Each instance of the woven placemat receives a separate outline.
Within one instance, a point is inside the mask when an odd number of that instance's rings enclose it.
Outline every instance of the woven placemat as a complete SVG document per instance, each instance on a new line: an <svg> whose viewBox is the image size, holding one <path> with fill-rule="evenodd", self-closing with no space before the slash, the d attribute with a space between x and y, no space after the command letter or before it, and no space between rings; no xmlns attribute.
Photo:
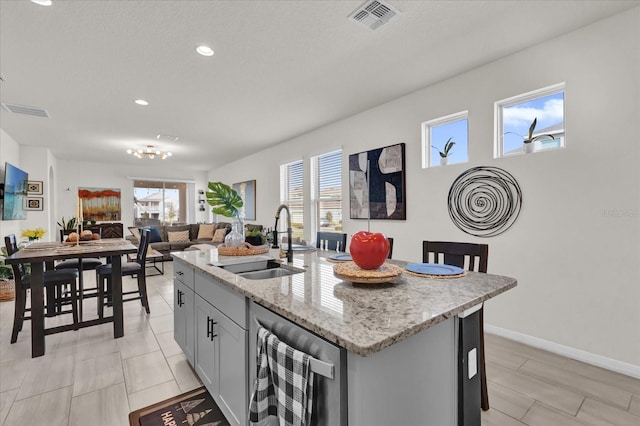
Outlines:
<svg viewBox="0 0 640 426"><path fill-rule="evenodd" d="M403 269L395 265L385 263L377 269L371 270L366 270L359 267L353 261L337 263L333 268L334 275L339 278L350 282L362 284L374 284L392 282L396 281L403 274Z"/></svg>
<svg viewBox="0 0 640 426"><path fill-rule="evenodd" d="M81 246L69 246L59 247L55 249L55 252L66 253L77 253L90 252L96 250L97 248L101 248L101 246L97 246L93 245L89 246L85 246L79 245Z"/></svg>
<svg viewBox="0 0 640 426"><path fill-rule="evenodd" d="M435 279L451 279L460 278L466 275L468 271L465 271L459 274L453 275L438 275L426 274L416 273L405 269L402 271L406 274L422 278Z"/></svg>
<svg viewBox="0 0 640 426"><path fill-rule="evenodd" d="M36 251L50 251L60 247L57 244L49 247L45 246L37 247L32 247L28 246L21 249L27 252Z"/></svg>

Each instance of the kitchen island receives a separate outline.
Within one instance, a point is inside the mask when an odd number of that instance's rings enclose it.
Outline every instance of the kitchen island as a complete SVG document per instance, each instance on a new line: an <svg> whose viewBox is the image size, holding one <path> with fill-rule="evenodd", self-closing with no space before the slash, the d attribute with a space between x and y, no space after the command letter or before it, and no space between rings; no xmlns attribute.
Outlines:
<svg viewBox="0 0 640 426"><path fill-rule="evenodd" d="M270 315L266 321L287 324L288 330L292 329L335 347L335 351L319 350L316 357L333 365L332 379L319 377L314 408L317 424L370 425L400 424L407 425L454 425L459 423L461 362L477 365L466 353L460 353L462 319L472 315L485 301L516 286L516 280L508 277L470 272L458 279L431 279L405 274L394 284L354 284L342 281L333 275L333 263L327 260L328 252L315 252L295 255L292 263L284 266L302 272L289 276L252 281L218 266L250 260L243 257L218 256L217 249L206 250L174 253L176 339L189 360L232 424L248 425L246 413L255 371L255 345L256 319L264 325L265 312ZM278 258L278 250L256 258ZM394 264L403 267L406 262L389 260ZM478 377L469 370L469 376Z"/></svg>

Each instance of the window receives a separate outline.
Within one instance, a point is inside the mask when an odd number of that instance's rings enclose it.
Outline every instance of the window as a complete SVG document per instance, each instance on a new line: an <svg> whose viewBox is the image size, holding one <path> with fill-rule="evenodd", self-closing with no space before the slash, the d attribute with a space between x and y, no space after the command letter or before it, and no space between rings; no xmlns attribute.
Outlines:
<svg viewBox="0 0 640 426"><path fill-rule="evenodd" d="M496 102L495 106L496 122L496 134L494 152L495 158L522 154L526 152L536 152L565 147L564 120L564 83L561 84L538 90ZM536 121L532 136L535 141L530 144L522 143L529 138L529 130L535 120Z"/></svg>
<svg viewBox="0 0 640 426"><path fill-rule="evenodd" d="M186 214L187 183L181 182L143 181L134 179L134 223L138 226L183 223L187 223Z"/></svg>
<svg viewBox="0 0 640 426"><path fill-rule="evenodd" d="M304 182L303 173L303 160L297 161L280 166L280 195L281 203L288 205L291 215L291 219L293 238L298 238L302 239L304 235L304 203L303 186ZM287 230L281 220L280 230Z"/></svg>
<svg viewBox="0 0 640 426"><path fill-rule="evenodd" d="M468 162L468 110L458 113L432 120L423 123L422 135L423 145L423 168L434 167L443 165ZM442 154L447 154L444 158Z"/></svg>
<svg viewBox="0 0 640 426"><path fill-rule="evenodd" d="M339 150L312 158L312 203L315 216L314 220L316 231L329 232L342 232L342 151Z"/></svg>

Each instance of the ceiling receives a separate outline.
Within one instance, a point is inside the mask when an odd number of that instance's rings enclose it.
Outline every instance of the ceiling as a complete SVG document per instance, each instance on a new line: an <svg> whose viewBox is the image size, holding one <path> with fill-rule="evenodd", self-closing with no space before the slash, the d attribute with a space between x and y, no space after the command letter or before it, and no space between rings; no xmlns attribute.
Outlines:
<svg viewBox="0 0 640 426"><path fill-rule="evenodd" d="M54 0L52 7L39 6L26 0L0 0L0 71L5 81L0 83L0 102L46 109L49 118L12 113L0 107L0 125L18 144L48 147L57 158L135 165L142 161L126 153L127 148L142 148L149 143L175 154L163 164L182 169L204 171L245 156L535 44L639 5L640 1L389 1L400 13L374 32L347 19L364 1L221 1L189 0L70 1ZM216 51L213 57L196 55L195 46L206 43ZM157 134L179 136L178 142L156 138ZM146 108L133 103L138 97L151 102Z"/></svg>

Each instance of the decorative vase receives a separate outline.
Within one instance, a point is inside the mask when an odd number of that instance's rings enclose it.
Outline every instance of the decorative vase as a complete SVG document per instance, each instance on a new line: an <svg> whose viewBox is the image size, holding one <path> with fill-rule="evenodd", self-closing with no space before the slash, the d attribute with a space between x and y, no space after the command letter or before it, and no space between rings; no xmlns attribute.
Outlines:
<svg viewBox="0 0 640 426"><path fill-rule="evenodd" d="M242 230L241 222L239 218L235 218L232 224L232 230L226 235L225 240L225 247L236 247L240 245L245 240Z"/></svg>
<svg viewBox="0 0 640 426"><path fill-rule="evenodd" d="M534 143L524 143L523 146L523 150L525 154L529 154L534 152Z"/></svg>
<svg viewBox="0 0 640 426"><path fill-rule="evenodd" d="M441 157L440 160L440 165L443 166L447 165L448 163L448 157Z"/></svg>

